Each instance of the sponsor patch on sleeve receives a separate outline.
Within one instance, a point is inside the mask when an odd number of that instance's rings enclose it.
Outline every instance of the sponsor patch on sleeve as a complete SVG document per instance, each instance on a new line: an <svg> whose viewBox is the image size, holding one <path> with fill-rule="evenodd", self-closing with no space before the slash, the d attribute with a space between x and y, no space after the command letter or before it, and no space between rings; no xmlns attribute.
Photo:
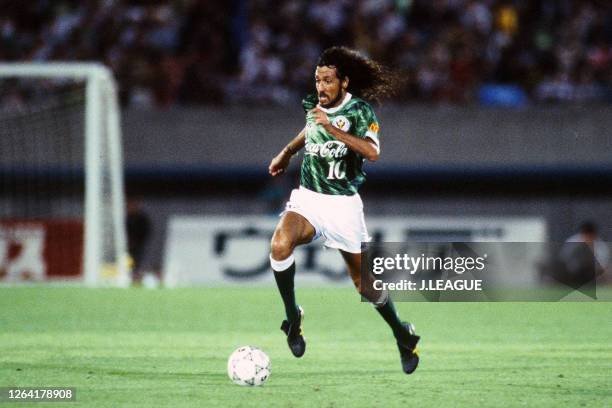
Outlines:
<svg viewBox="0 0 612 408"><path fill-rule="evenodd" d="M369 125L369 129L371 132L378 133L379 129L379 127L378 123L374 122L373 122Z"/></svg>

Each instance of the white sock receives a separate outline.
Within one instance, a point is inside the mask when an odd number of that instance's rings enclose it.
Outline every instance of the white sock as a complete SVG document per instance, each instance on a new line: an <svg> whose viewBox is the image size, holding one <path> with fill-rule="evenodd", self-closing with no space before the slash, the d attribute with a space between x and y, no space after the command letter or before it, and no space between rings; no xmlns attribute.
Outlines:
<svg viewBox="0 0 612 408"><path fill-rule="evenodd" d="M293 254L291 254L287 259L279 261L273 259L271 255L270 256L270 262L272 269L276 272L281 272L286 270L294 263L295 259Z"/></svg>

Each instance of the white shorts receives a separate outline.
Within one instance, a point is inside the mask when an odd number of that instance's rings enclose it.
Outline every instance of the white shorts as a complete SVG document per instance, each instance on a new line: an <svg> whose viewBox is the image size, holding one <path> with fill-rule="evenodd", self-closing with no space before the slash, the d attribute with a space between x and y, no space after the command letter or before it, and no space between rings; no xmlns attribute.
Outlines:
<svg viewBox="0 0 612 408"><path fill-rule="evenodd" d="M325 246L340 249L352 253L362 253L361 243L370 241L365 222L361 197L357 194L350 196L321 194L300 186L299 189L294 189L283 213L290 211L301 215L312 224L315 229L315 236L313 240L323 237Z"/></svg>

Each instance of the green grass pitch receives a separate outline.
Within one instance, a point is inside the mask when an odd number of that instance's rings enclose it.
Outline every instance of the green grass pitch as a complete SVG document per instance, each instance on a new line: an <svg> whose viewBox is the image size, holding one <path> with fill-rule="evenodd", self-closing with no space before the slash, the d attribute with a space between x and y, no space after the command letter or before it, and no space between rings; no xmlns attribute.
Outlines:
<svg viewBox="0 0 612 408"><path fill-rule="evenodd" d="M277 407L491 407L591 407L612 406L612 303L601 302L551 303L402 303L397 305L402 317L413 322L421 336L421 365L412 376L401 373L398 353L389 330L376 312L349 289L298 288L298 301L306 308L305 333L308 344L304 359L292 358L279 328L282 317L281 302L274 288L148 290L137 288L125 290L41 287L4 288L0 288L0 386L69 386L77 388L77 402L49 406L142 407ZM226 359L236 347L249 344L261 347L272 359L272 374L265 386L250 388L233 385L226 375ZM1 406L29 406L7 403Z"/></svg>

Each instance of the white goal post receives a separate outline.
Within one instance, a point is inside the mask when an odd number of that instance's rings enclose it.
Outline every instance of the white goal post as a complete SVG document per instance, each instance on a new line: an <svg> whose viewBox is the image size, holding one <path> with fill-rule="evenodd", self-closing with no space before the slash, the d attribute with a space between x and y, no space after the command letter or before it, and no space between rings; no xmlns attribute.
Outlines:
<svg viewBox="0 0 612 408"><path fill-rule="evenodd" d="M72 80L81 81L85 84L83 129L84 143L84 155L82 163L84 174L83 232L82 269L81 277L87 286L111 286L126 287L131 283L125 219L125 197L124 193L121 124L116 84L112 74L104 65L96 63L0 63L0 81L10 79L22 81L37 80Z"/></svg>

